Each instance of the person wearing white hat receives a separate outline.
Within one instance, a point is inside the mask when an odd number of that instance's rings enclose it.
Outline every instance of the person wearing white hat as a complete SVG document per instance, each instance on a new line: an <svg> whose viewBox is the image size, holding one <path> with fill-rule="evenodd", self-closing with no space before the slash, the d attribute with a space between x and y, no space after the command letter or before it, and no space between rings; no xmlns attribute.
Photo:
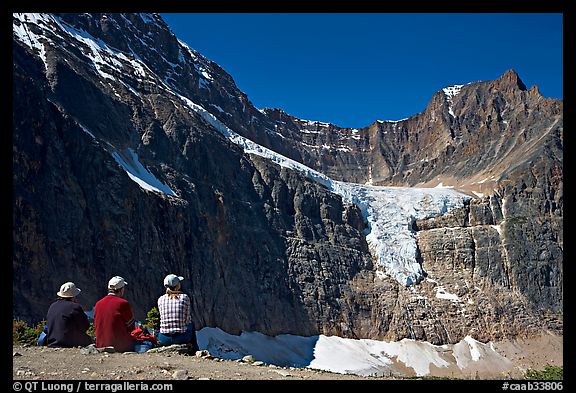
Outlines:
<svg viewBox="0 0 576 393"><path fill-rule="evenodd" d="M195 328L191 318L191 304L190 297L181 291L181 282L185 278L174 274L168 274L164 279L164 286L167 292L158 299L158 308L160 316L160 331L157 338L160 345L184 344L191 343L193 352L198 351L198 347Z"/></svg>
<svg viewBox="0 0 576 393"><path fill-rule="evenodd" d="M97 302L94 309L94 318L96 341L96 348L112 346L118 352L134 351L135 342L130 334L134 327L134 321L132 309L128 301L124 298L126 289L128 284L124 278L120 276L113 276L108 283L108 294Z"/></svg>
<svg viewBox="0 0 576 393"><path fill-rule="evenodd" d="M57 300L52 303L48 311L46 321L47 328L46 339L46 345L49 347L68 347L85 346L90 345L93 341L91 337L86 333L90 326L89 321L81 305L77 303L77 297L81 291L73 282L67 282L62 285L56 295L58 296Z"/></svg>

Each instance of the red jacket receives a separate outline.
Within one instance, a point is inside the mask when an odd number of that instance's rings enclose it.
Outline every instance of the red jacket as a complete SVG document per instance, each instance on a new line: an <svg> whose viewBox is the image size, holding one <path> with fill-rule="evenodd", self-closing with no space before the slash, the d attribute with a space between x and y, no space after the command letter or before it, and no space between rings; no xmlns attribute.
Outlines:
<svg viewBox="0 0 576 393"><path fill-rule="evenodd" d="M113 346L117 352L134 351L134 343L130 333L134 328L134 321L131 307L126 299L111 294L109 294L96 303L94 311L94 318L96 341L96 347L100 347Z"/></svg>

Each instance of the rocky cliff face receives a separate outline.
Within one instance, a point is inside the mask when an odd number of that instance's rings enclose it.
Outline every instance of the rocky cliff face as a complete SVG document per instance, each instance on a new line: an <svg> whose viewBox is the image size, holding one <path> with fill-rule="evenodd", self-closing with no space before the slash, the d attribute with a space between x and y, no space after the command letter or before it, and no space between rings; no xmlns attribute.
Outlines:
<svg viewBox="0 0 576 393"><path fill-rule="evenodd" d="M231 333L258 331L268 334L337 334L342 336L398 339L406 337L439 343L456 342L468 334L483 340L529 333L544 328L561 329L562 295L562 143L562 101L543 98L534 87L528 91L513 71L495 81L479 82L436 93L426 111L401 122L377 122L363 129L343 129L333 125L296 119L279 110L256 110L226 72L177 40L158 15L114 14L13 15L13 270L14 316L32 320L42 319L61 282L72 280L83 290L80 301L88 308L105 293L107 279L120 274L130 282L128 297L141 320L162 292L162 277L172 272L186 276L185 289L191 294L196 327L217 326ZM429 278L409 289L376 272L366 238L362 212L308 177L253 154L247 154L216 130L206 117L189 109L191 100L239 134L336 179L379 184L434 186L440 181L481 197L448 215L415 222L420 261ZM158 187L153 192L132 180L143 175Z"/></svg>

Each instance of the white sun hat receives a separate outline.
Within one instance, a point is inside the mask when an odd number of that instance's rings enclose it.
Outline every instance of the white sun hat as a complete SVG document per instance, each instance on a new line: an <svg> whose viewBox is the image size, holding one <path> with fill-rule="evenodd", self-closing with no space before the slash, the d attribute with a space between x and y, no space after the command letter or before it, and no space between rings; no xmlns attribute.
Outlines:
<svg viewBox="0 0 576 393"><path fill-rule="evenodd" d="M62 284L59 291L57 292L57 296L64 298L70 298L75 297L82 291L72 282L67 282L63 284Z"/></svg>
<svg viewBox="0 0 576 393"><path fill-rule="evenodd" d="M108 285L108 289L111 289L115 290L123 288L124 286L128 284L121 276L113 276L109 281Z"/></svg>

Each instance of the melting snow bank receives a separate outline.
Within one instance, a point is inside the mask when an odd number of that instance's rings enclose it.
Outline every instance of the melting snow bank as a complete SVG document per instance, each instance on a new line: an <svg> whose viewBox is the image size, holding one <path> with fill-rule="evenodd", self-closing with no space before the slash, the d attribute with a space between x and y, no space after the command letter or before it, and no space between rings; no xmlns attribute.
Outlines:
<svg viewBox="0 0 576 393"><path fill-rule="evenodd" d="M364 218L369 225L365 233L368 243L377 260L378 264L384 271L403 285L409 286L422 280L424 273L416 258L417 244L412 225L416 219L424 219L444 214L457 207L462 207L465 201L472 197L450 189L438 188L384 187L336 181L321 173L258 144L234 132L208 111L184 96L174 93L182 99L190 109L199 114L203 119L231 141L243 148L246 153L251 153L267 158L281 166L296 170L304 174L309 178L323 185L336 194L341 195L346 203L355 204L361 209Z"/></svg>
<svg viewBox="0 0 576 393"><path fill-rule="evenodd" d="M239 336L228 334L218 328L205 327L197 333L199 348L208 350L212 355L225 359L236 360L250 354L257 360L270 364L287 367L305 367L346 374L381 376L389 375L420 376L444 374L474 375L479 370L485 373L490 370L496 375L503 370L512 369L511 361L499 354L491 343L483 344L468 336L457 344L437 346L429 343L406 339L396 342L390 342L366 339L348 339L325 335L306 337L286 334L272 337L256 332L244 332Z"/></svg>

